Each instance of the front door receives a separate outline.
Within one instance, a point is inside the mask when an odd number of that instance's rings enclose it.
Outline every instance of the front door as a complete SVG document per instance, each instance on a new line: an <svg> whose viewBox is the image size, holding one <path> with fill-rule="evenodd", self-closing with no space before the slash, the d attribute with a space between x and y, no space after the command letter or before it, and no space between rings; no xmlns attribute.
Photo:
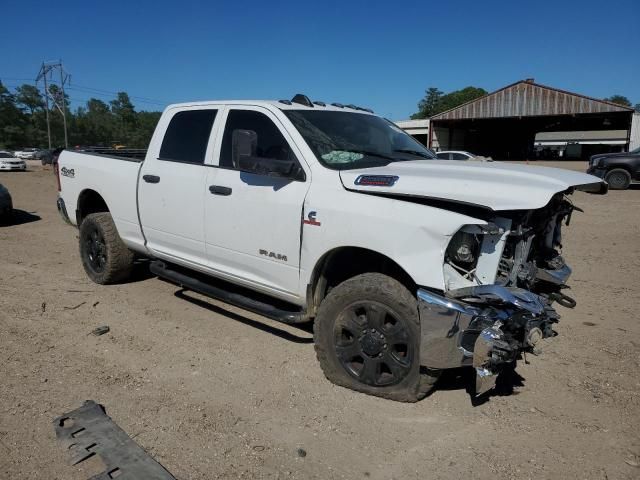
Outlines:
<svg viewBox="0 0 640 480"><path fill-rule="evenodd" d="M262 159L293 160L300 166L300 154L294 147L289 136L277 118L268 110L257 107L241 106L228 108L224 132L219 149L218 167L209 169L207 180L208 190L205 205L205 228L206 248L211 268L232 279L285 298L298 295L302 208L310 181L308 172L295 179L242 172L234 162L234 132L250 135L253 140L252 152L245 152L258 162Z"/></svg>

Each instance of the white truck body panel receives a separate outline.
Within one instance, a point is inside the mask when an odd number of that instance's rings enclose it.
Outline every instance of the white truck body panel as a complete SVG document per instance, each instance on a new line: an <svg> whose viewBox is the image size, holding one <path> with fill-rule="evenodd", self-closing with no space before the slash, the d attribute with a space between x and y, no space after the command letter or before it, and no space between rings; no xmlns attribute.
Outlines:
<svg viewBox="0 0 640 480"><path fill-rule="evenodd" d="M315 219L320 225L303 224L303 235L301 283L301 292L311 280L313 270L323 256L335 249L345 247L357 247L380 253L392 259L410 275L417 284L441 288L444 284L442 265L445 249L452 235L462 226L468 224L486 224L485 221L456 213L418 204L347 191L339 183L339 172L330 172L334 177L334 181L311 189L305 203L305 219L310 212L316 212Z"/></svg>
<svg viewBox="0 0 640 480"><path fill-rule="evenodd" d="M367 192L382 192L394 194L441 199L482 206L495 210L523 210L540 208L547 204L552 195L572 187L601 182L598 178L584 173L561 169L537 166L508 164L495 162L470 161L460 162L445 160L419 160L408 162L398 162L382 167L341 171L341 177L346 189ZM399 176L398 181L392 186L364 186L355 184L356 179L362 175L384 175Z"/></svg>
<svg viewBox="0 0 640 480"><path fill-rule="evenodd" d="M141 163L132 161L118 160L97 155L93 156L71 151L64 151L60 159L60 168L61 196L64 200L69 210L69 218L72 224L76 225L76 217L75 212L78 207L78 200L83 191L92 190L99 194L107 203L121 238L131 249L145 253L146 249L138 216L137 201L138 174Z"/></svg>
<svg viewBox="0 0 640 480"><path fill-rule="evenodd" d="M384 167L337 171L322 166L300 133L283 112L287 110L310 110L305 106L255 101L230 101L226 102L200 102L170 106L165 111L155 131L144 163L68 151L63 151L59 162L62 174L60 196L69 208L72 223L76 223L74 212L82 191L93 190L106 201L121 238L132 250L182 265L300 305L307 304L307 288L321 259L336 248L357 247L373 251L393 259L418 285L441 290L446 290L443 265L445 251L452 236L464 225L487 225L486 221L449 210L403 200L401 196L443 199L501 210L541 208L555 194L576 185L601 182L597 177L558 169L492 163L419 160L392 163ZM289 144L305 172L306 181L298 181L243 172L218 166L227 111L231 109L259 110L274 122ZM169 122L176 112L198 109L218 109L203 164L196 165L159 160L160 147ZM388 175L400 177L394 186L362 186L354 183L362 175ZM234 191L230 196L212 195L208 190L211 185L221 185ZM145 183L143 175L159 175L160 183ZM326 111L345 111L339 107L325 106ZM366 193L391 194L392 198ZM492 272L482 272L484 278L489 278Z"/></svg>
<svg viewBox="0 0 640 480"><path fill-rule="evenodd" d="M205 198L205 228L207 264L215 273L237 282L246 282L268 292L293 301L299 300L304 292L299 290L300 271L301 213L304 199L311 184L311 172L300 151L279 118L270 110L263 107L241 104L228 106L237 110L260 112L273 121L301 161L307 178L304 182L255 174L226 168L208 168L206 184L223 186L232 189L232 194L228 196L207 194ZM214 167L218 166L223 135L218 135L213 154ZM228 108L218 117L221 124L226 122Z"/></svg>

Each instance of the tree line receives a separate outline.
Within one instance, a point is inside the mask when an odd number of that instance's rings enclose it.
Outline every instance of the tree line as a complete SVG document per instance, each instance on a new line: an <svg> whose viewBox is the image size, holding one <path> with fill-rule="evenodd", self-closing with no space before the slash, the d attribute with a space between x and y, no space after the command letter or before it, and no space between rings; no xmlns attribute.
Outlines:
<svg viewBox="0 0 640 480"><path fill-rule="evenodd" d="M85 104L72 111L69 107L69 97L65 94L67 129L70 148L77 145L88 146L105 146L124 145L131 148L146 148L161 114L156 111L136 111L127 92L118 92L114 100L107 102L91 97ZM24 147L37 147L44 148L48 147L45 99L38 88L29 84L24 84L11 91L0 82L0 149L18 149ZM52 144L53 148L64 146L64 135L62 113L51 102L49 112ZM57 85L49 85L50 96L59 100L58 104L62 104L62 93Z"/></svg>
<svg viewBox="0 0 640 480"><path fill-rule="evenodd" d="M445 93L435 87L429 87L425 92L425 96L418 102L418 112L412 115L410 119L424 119L456 107L470 101L488 94L485 89L471 86L465 88L447 93ZM633 104L627 97L620 95L614 95L603 100L629 107ZM640 112L640 103L634 105L636 111Z"/></svg>
<svg viewBox="0 0 640 480"><path fill-rule="evenodd" d="M65 93L67 128L70 148L76 145L89 146L105 146L124 145L131 148L146 148L161 114L156 111L136 111L127 92L119 92L114 100L107 102L91 97L86 104L71 111L68 97ZM24 147L44 147L48 146L46 121L45 100L38 87L28 84L17 86L12 93L0 82L0 149L18 149ZM471 86L446 93L435 87L429 87L418 104L418 112L412 115L411 119L420 119L427 118L488 94L486 89ZM51 104L49 113L52 143L52 147L64 146L64 135L62 114ZM626 106L632 105L628 98L621 95L614 95L603 99ZM59 100L58 104L62 104L62 93L57 85L49 85L50 96ZM633 107L640 112L640 103Z"/></svg>

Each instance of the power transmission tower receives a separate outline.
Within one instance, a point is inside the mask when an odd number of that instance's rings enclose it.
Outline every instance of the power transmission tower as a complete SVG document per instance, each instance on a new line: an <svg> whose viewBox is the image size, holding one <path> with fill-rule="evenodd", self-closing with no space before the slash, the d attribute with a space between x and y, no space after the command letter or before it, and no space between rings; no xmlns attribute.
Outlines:
<svg viewBox="0 0 640 480"><path fill-rule="evenodd" d="M36 86L41 79L44 83L46 107L46 117L49 149L51 149L51 138L49 108L49 98L61 114L63 118L65 144L65 148L68 148L68 140L66 116L65 84L70 83L71 76L64 70L61 60L54 62L43 62L36 79ZM54 69L59 72L59 81L60 91L56 91L54 95L50 90L50 86L47 81L47 76L49 76L49 81L54 85L53 74Z"/></svg>

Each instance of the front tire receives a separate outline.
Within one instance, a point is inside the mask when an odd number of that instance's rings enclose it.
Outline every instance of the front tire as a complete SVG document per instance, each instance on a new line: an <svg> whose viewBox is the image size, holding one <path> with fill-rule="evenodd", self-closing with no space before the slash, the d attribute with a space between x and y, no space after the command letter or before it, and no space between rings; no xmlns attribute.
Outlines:
<svg viewBox="0 0 640 480"><path fill-rule="evenodd" d="M605 181L609 184L609 187L613 190L624 190L628 188L631 182L631 176L628 171L618 168L619 169L614 169L608 172L605 177Z"/></svg>
<svg viewBox="0 0 640 480"><path fill-rule="evenodd" d="M333 383L364 393L403 402L415 402L425 397L438 378L438 372L420 368L420 325L416 298L397 280L379 273L366 273L349 279L332 289L319 307L314 326L314 338L317 357L324 374Z"/></svg>
<svg viewBox="0 0 640 480"><path fill-rule="evenodd" d="M110 284L126 280L130 276L133 265L134 255L132 251L128 249L119 236L110 213L106 212L89 214L82 222L80 226L80 255L84 269L91 280L99 284Z"/></svg>

